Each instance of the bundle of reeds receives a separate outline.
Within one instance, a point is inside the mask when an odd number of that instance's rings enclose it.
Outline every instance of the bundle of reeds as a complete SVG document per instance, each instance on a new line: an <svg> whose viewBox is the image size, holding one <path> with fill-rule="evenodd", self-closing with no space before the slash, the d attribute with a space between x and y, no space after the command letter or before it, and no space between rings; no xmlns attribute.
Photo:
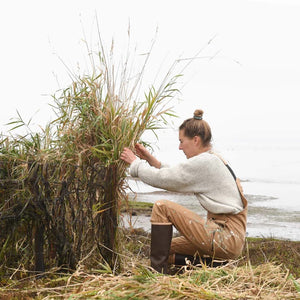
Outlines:
<svg viewBox="0 0 300 300"><path fill-rule="evenodd" d="M178 90L175 87L177 76L172 76L172 68L157 87L151 86L142 96L139 92L149 53L137 75L133 76L128 70L128 60L116 72L111 53L107 55L101 43L101 51L93 54L91 73L80 76L72 75L73 80L70 86L55 94L53 106L58 117L40 133L29 132L24 136L2 137L0 147L1 178L0 211L0 242L2 249L0 255L2 272L7 271L7 267L16 268L21 265L29 269L33 268L37 271L44 271L45 267L62 266L73 269L84 260L86 265L102 264L104 260L113 270L118 269L117 243L119 203L126 200L124 189L124 180L126 176L126 165L118 159L124 146L131 147L138 141L146 130L154 131L166 123L165 116L173 116L168 105ZM21 118L11 123L15 128L26 125Z"/></svg>

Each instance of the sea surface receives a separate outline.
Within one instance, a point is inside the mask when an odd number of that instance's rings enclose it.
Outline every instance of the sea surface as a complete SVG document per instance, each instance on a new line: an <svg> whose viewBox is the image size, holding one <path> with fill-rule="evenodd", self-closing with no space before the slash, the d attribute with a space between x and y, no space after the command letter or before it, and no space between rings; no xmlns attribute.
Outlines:
<svg viewBox="0 0 300 300"><path fill-rule="evenodd" d="M250 135L243 138L221 139L214 146L215 151L221 154L229 163L242 182L243 189L249 204L248 212L247 235L251 237L270 237L300 241L300 134L297 132L289 135L280 136L273 134ZM129 188L128 192L129 198L141 201L154 203L158 199L168 199L184 206L196 212L200 215L205 216L205 212L194 195L169 192L149 186L138 180L128 177ZM174 136L168 134L169 139L165 140L157 154L166 162L176 164L183 158L178 155L177 139L171 140ZM130 222L135 227L141 227L148 231L150 230L150 215L145 215L125 217L126 225ZM168 144L167 151L162 147ZM176 153L172 155L170 149Z"/></svg>

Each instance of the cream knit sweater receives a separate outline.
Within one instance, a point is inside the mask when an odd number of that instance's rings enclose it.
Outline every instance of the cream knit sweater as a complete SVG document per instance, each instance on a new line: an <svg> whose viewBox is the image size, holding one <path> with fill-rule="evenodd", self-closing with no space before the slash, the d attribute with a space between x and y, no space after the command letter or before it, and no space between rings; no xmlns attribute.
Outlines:
<svg viewBox="0 0 300 300"><path fill-rule="evenodd" d="M172 167L162 164L160 169L151 166L138 158L134 160L130 166L130 172L131 176L140 178L143 182L152 186L170 191L186 193L194 193L202 206L209 212L217 214L236 214L243 210L243 204L235 181L230 172L219 157L214 154L208 152L204 152Z"/></svg>

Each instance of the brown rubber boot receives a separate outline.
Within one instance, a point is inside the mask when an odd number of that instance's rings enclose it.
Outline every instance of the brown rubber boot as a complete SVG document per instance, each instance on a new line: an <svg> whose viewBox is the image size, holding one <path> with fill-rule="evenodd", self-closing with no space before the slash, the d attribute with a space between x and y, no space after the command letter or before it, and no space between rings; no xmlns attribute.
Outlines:
<svg viewBox="0 0 300 300"><path fill-rule="evenodd" d="M151 224L151 251L150 255L151 267L157 271L164 274L168 274L168 264L169 252L171 243L172 235L172 225L166 224L168 225L161 225Z"/></svg>

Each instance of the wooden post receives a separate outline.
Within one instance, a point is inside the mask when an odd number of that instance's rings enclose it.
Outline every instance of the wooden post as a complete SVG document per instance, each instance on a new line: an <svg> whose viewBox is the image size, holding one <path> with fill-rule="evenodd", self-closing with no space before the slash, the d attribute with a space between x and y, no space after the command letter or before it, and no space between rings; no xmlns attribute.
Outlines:
<svg viewBox="0 0 300 300"><path fill-rule="evenodd" d="M109 166L106 171L104 189L104 195L102 208L103 212L100 213L101 235L101 242L104 246L101 250L101 254L112 269L115 268L115 262L116 256L115 251L116 241L115 239L117 231L118 223L117 212L118 206L117 208L116 191L115 193L116 185L116 170L115 166Z"/></svg>
<svg viewBox="0 0 300 300"><path fill-rule="evenodd" d="M34 238L35 239L34 248L35 254L34 252L35 258L35 270L37 273L41 273L45 272L44 257L44 226L40 223L42 222L38 222L36 226L36 228Z"/></svg>

